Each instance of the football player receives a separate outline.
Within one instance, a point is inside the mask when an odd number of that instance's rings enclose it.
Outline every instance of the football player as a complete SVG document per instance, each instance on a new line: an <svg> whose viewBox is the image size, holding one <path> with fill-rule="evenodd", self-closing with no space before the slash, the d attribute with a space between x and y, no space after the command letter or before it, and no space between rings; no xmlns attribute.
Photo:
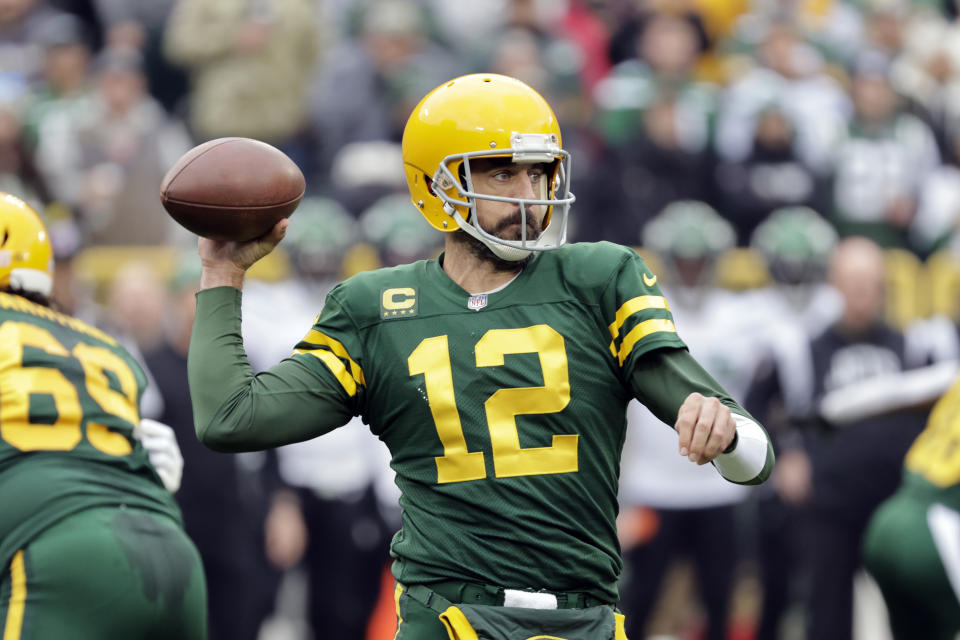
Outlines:
<svg viewBox="0 0 960 640"><path fill-rule="evenodd" d="M0 193L0 506L0 626L4 640L71 638L87 640L128 637L163 637L201 640L206 637L206 589L199 555L182 528L179 510L170 492L178 487L183 461L169 426L139 418L139 401L147 380L141 368L115 339L92 326L49 308L53 263L51 243L40 217L30 206L12 195Z"/></svg>
<svg viewBox="0 0 960 640"><path fill-rule="evenodd" d="M616 529L618 476L627 402L635 396L678 433L677 452L697 464L713 463L727 480L747 484L763 482L774 464L768 434L692 359L679 336L656 278L636 252L614 244L565 244L570 204L570 164L553 111L538 93L517 79L488 73L455 78L430 92L412 112L403 134L403 157L412 203L435 229L445 233L445 250L438 258L354 275L331 291L318 318L289 358L255 377L247 363L240 332L241 290L246 269L283 239L286 220L262 238L243 244L198 240L204 270L188 360L197 435L211 447L225 452L270 447L322 435L359 415L388 446L401 491L402 525L392 542L400 638L503 638L522 629L527 636L558 634L566 638L624 638L623 619L615 610L621 561Z"/></svg>
<svg viewBox="0 0 960 640"><path fill-rule="evenodd" d="M878 583L886 603L893 637L899 640L914 638L955 638L960 631L960 447L960 382L956 382L956 366L952 372L940 364L892 379L895 389L879 387L870 396L885 393L871 408L884 405L883 400L893 395L900 403L916 403L923 400L922 395L941 385L945 374L951 376L955 382L933 408L925 428L913 443L905 458L902 482L897 492L883 503L874 513L864 536L863 551L865 565ZM910 389L909 400L902 391Z"/></svg>

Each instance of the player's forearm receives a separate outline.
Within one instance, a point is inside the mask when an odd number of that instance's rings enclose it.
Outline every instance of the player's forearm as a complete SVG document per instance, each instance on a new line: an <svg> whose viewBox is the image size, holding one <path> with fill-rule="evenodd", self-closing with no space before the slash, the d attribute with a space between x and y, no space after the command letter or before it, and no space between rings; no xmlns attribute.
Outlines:
<svg viewBox="0 0 960 640"><path fill-rule="evenodd" d="M758 484L764 482L772 471L775 460L770 439L763 427L722 388L685 349L658 349L643 356L631 376L631 382L635 395L651 412L668 425L675 424L678 412L686 397L694 392L710 397L716 397L731 410L737 423L737 435L732 449L716 458L713 463L724 478L738 484Z"/></svg>
<svg viewBox="0 0 960 640"><path fill-rule="evenodd" d="M301 364L293 360L287 360L255 377L245 355L240 330L241 292L229 286L200 291L197 296L197 307L188 360L188 372L197 437L207 446L217 451L243 451L264 449L315 437L345 423L351 416L333 393L325 392L323 383Z"/></svg>

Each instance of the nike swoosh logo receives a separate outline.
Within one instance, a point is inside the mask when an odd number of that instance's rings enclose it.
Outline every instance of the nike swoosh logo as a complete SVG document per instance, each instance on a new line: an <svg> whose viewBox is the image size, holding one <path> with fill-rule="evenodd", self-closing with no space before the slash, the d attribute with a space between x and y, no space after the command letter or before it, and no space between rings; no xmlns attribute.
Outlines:
<svg viewBox="0 0 960 640"><path fill-rule="evenodd" d="M648 287L652 287L656 284L657 280L657 276L656 275L649 277L646 273L642 273L642 277L644 284Z"/></svg>

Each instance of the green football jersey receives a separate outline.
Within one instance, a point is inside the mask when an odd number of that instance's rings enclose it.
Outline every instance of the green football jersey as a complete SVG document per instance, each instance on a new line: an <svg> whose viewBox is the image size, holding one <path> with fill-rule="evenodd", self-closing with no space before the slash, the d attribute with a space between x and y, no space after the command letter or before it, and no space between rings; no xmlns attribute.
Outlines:
<svg viewBox="0 0 960 640"><path fill-rule="evenodd" d="M131 435L139 419L139 400L147 379L137 362L111 337L86 323L7 293L0 293L0 506L0 567L6 566L14 553L47 527L69 514L93 506L125 504L159 511L179 520L179 509L149 463L145 448Z"/></svg>
<svg viewBox="0 0 960 640"><path fill-rule="evenodd" d="M471 296L446 275L437 259L359 274L333 289L313 329L297 347L295 357L342 388L343 397L389 448L401 493L402 527L392 542L395 578L406 584L453 579L511 587L583 592L613 603L617 598L616 582L622 566L615 525L620 456L625 434L625 407L633 395L628 380L634 364L652 349L684 346L676 332L668 305L644 261L633 250L608 243L570 245L537 255L512 283L497 292Z"/></svg>

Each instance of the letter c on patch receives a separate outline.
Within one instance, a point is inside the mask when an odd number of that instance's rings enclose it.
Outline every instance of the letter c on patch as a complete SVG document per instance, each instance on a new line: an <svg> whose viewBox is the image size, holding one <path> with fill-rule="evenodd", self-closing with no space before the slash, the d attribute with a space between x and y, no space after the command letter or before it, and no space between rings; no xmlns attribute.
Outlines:
<svg viewBox="0 0 960 640"><path fill-rule="evenodd" d="M383 291L381 302L383 308L390 311L408 309L412 307L416 304L416 291L412 288L393 288Z"/></svg>

